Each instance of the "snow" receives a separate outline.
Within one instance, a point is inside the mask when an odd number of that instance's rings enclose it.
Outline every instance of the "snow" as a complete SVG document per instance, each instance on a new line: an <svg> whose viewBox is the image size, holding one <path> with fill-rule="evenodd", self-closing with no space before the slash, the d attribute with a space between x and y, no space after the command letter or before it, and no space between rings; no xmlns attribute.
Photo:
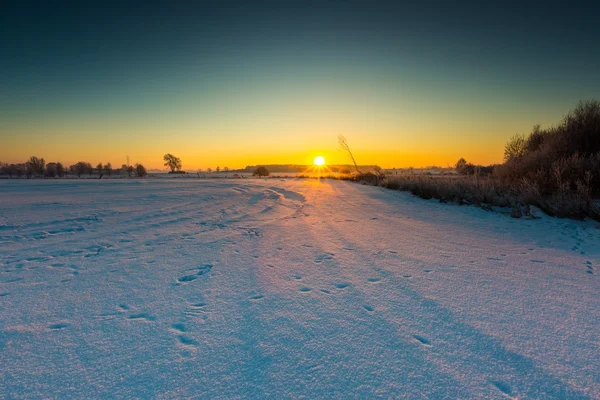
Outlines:
<svg viewBox="0 0 600 400"><path fill-rule="evenodd" d="M471 398L600 398L600 231L597 224L544 217L534 220L517 220L503 214L418 199L410 194L338 181L286 179L211 180L151 179L143 180L0 180L0 398Z"/></svg>

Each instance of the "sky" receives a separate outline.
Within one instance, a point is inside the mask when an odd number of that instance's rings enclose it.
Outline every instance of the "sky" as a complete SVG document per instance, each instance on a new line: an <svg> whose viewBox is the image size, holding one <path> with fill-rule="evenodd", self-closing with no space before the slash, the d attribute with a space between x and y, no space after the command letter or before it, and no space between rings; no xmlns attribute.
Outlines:
<svg viewBox="0 0 600 400"><path fill-rule="evenodd" d="M528 133L533 125L552 126L580 101L600 98L600 39L596 20L600 6L593 3L561 2L540 4L521 2L369 2L283 1L187 2L3 2L0 18L0 162L21 162L33 155L69 164L79 161L125 164L127 157L150 168L162 168L162 156L168 152L180 157L186 170L276 163L306 164L319 154L330 164L349 163L337 143L338 135L345 135L359 163L393 167L452 165L461 157L478 164L501 163L504 142L515 133Z"/></svg>

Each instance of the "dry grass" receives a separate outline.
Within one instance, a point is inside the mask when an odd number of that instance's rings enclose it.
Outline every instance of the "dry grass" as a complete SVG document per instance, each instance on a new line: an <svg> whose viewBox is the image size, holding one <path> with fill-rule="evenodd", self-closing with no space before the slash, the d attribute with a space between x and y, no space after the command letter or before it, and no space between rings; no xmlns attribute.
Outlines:
<svg viewBox="0 0 600 400"><path fill-rule="evenodd" d="M360 176L354 176L355 181L370 184L376 184L389 189L407 191L424 199L438 199L443 202L454 203L460 205L476 205L486 209L491 209L495 207L510 208L512 216L517 218L531 215L530 206L536 206L548 214L553 216L582 219L588 216L600 221L600 214L592 199L590 186L583 181L574 189L564 183L556 190L549 194L543 194L538 185L533 181L524 179L519 182L510 182L494 176L479 177L475 176L432 176L405 174L383 177L377 184L369 178L365 180Z"/></svg>

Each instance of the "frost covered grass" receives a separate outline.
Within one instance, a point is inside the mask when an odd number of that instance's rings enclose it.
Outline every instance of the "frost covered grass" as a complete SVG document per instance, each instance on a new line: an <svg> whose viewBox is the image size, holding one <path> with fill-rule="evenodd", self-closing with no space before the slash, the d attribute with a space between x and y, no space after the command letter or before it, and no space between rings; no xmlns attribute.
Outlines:
<svg viewBox="0 0 600 400"><path fill-rule="evenodd" d="M0 186L0 398L301 398L600 398L600 359L598 332L600 328L600 232L596 223L549 218L520 220L470 207L453 207L400 192L342 181L305 179L228 180L149 179L145 180L4 180Z"/></svg>
<svg viewBox="0 0 600 400"><path fill-rule="evenodd" d="M434 176L410 174L388 175L375 182L371 179L367 179L367 183L373 183L390 189L407 191L424 199L438 199L443 202L450 202L458 204L477 205L486 209L510 207L513 217L531 216L530 206L536 206L549 215L553 216L578 219L583 219L587 217L600 221L600 207L592 195L593 191L591 186L582 181L578 184L571 185L566 183L561 184L551 192L544 192L535 181L524 179L517 182L511 182L500 179L494 176ZM362 178L358 176L356 180L361 183Z"/></svg>

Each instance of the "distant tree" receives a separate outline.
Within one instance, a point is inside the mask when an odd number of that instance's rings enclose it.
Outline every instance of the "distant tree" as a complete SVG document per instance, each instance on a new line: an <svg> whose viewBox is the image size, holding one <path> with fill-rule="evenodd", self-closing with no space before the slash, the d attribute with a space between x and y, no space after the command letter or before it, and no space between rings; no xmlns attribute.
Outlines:
<svg viewBox="0 0 600 400"><path fill-rule="evenodd" d="M63 177L65 173L65 169L62 163L58 162L56 164L56 173L59 178L61 178Z"/></svg>
<svg viewBox="0 0 600 400"><path fill-rule="evenodd" d="M180 171L181 171L182 167L182 164L181 159L169 153L168 153L164 155L163 160L165 161L164 166L171 168L171 172Z"/></svg>
<svg viewBox="0 0 600 400"><path fill-rule="evenodd" d="M96 169L99 175L102 176L103 174L104 167L102 163L98 163L95 169Z"/></svg>
<svg viewBox="0 0 600 400"><path fill-rule="evenodd" d="M270 174L270 173L266 167L262 166L260 166L253 172L253 176L264 177L269 176Z"/></svg>
<svg viewBox="0 0 600 400"><path fill-rule="evenodd" d="M476 168L473 164L469 163L463 158L460 158L455 165L455 169L458 174L465 175L471 175L475 174L476 170Z"/></svg>
<svg viewBox="0 0 600 400"><path fill-rule="evenodd" d="M45 161L43 158L39 158L34 156L31 156L29 160L27 161L26 165L27 167L28 177L31 177L31 175L44 176L45 170Z"/></svg>
<svg viewBox="0 0 600 400"><path fill-rule="evenodd" d="M352 172L347 168L343 168L339 171L340 173L341 174L349 174Z"/></svg>
<svg viewBox="0 0 600 400"><path fill-rule="evenodd" d="M224 172L229 172L229 168L227 167L225 167L223 168Z"/></svg>
<svg viewBox="0 0 600 400"><path fill-rule="evenodd" d="M27 172L27 168L26 164L22 163L20 163L15 165L15 173L19 178L23 177L26 173Z"/></svg>
<svg viewBox="0 0 600 400"><path fill-rule="evenodd" d="M125 164L123 164L120 169L120 173L124 175L127 174L128 174L128 166ZM130 176L129 174L128 176Z"/></svg>
<svg viewBox="0 0 600 400"><path fill-rule="evenodd" d="M53 178L57 176L57 172L56 163L52 162L53 163L48 163L46 166L46 171L45 175L48 177Z"/></svg>
<svg viewBox="0 0 600 400"><path fill-rule="evenodd" d="M216 168L216 172L220 172L220 168L218 165Z"/></svg>
<svg viewBox="0 0 600 400"><path fill-rule="evenodd" d="M209 167L207 170L208 173L212 173L212 168Z"/></svg>
<svg viewBox="0 0 600 400"><path fill-rule="evenodd" d="M127 171L128 177L130 177L135 173L136 169L134 166L129 165L128 167L127 165Z"/></svg>
<svg viewBox="0 0 600 400"><path fill-rule="evenodd" d="M9 176L9 178L12 178L14 171L11 167L13 166L6 163L2 163L0 169L0 171L4 174Z"/></svg>
<svg viewBox="0 0 600 400"><path fill-rule="evenodd" d="M354 165L355 168L358 174L362 174L358 167L352 152L348 144L347 140L343 135L339 135L338 138L338 142L340 147L343 151L347 152Z"/></svg>
<svg viewBox="0 0 600 400"><path fill-rule="evenodd" d="M136 173L138 177L143 177L147 175L147 172L144 166L143 165L138 163L135 167Z"/></svg>
<svg viewBox="0 0 600 400"><path fill-rule="evenodd" d="M79 178L84 174L88 174L91 176L93 169L91 164L87 162L83 162L81 161L70 167L72 173L76 174Z"/></svg>
<svg viewBox="0 0 600 400"><path fill-rule="evenodd" d="M109 161L108 163L104 165L104 171L109 177L110 179L112 172L112 165Z"/></svg>
<svg viewBox="0 0 600 400"><path fill-rule="evenodd" d="M504 155L504 160L506 161L522 157L525 154L527 142L525 136L521 134L516 134L511 137L505 146Z"/></svg>

